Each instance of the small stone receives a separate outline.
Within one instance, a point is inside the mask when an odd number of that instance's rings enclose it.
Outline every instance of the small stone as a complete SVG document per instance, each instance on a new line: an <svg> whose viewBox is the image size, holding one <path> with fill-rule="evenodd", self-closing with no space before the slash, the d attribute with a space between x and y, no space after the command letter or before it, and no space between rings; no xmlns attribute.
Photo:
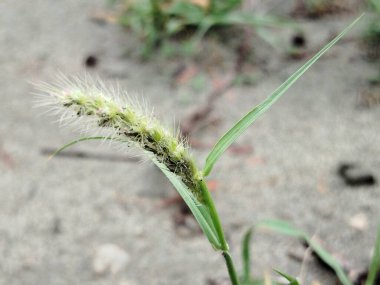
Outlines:
<svg viewBox="0 0 380 285"><path fill-rule="evenodd" d="M125 267L129 260L129 256L123 249L116 245L112 244L103 244L96 249L95 252L92 267L93 265L93 271L97 274L104 274L109 272L115 274L121 271Z"/></svg>
<svg viewBox="0 0 380 285"><path fill-rule="evenodd" d="M355 229L362 231L366 230L368 227L368 220L365 214L363 213L359 213L350 218L349 225Z"/></svg>

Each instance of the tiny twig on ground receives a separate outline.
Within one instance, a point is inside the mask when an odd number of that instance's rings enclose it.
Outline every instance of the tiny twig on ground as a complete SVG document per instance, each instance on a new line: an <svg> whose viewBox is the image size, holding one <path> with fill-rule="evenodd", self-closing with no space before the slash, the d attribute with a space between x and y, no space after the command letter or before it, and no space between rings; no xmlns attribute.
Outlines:
<svg viewBox="0 0 380 285"><path fill-rule="evenodd" d="M244 35L236 49L235 70L236 74L242 74L251 54L253 53L252 40L252 32L249 28L245 27L244 27L242 32L243 34Z"/></svg>
<svg viewBox="0 0 380 285"><path fill-rule="evenodd" d="M188 117L184 119L180 126L182 136L189 138L194 131L198 128L199 124L203 122L210 117L211 112L214 108L215 101L229 90L234 84L235 78L232 78L225 81L224 83L217 86L210 92L205 103L202 107L197 109L188 115Z"/></svg>

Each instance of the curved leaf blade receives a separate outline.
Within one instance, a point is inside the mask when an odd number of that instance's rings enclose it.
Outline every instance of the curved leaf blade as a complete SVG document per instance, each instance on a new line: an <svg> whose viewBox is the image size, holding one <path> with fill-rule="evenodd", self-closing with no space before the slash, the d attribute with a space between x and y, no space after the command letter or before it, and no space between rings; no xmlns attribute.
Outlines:
<svg viewBox="0 0 380 285"><path fill-rule="evenodd" d="M202 230L208 239L212 246L216 249L221 249L221 243L219 240L211 218L208 210L205 206L200 204L193 196L188 188L182 181L178 176L168 170L165 165L152 158L152 160L158 168L162 171L172 184L188 206L196 219Z"/></svg>
<svg viewBox="0 0 380 285"><path fill-rule="evenodd" d="M300 285L298 281L295 277L289 275L278 270L274 270L275 272L285 278L285 279L289 281L289 285Z"/></svg>
<svg viewBox="0 0 380 285"><path fill-rule="evenodd" d="M341 33L325 46L313 57L300 68L282 84L268 97L261 103L255 107L234 125L216 144L207 157L205 166L203 172L204 176L209 175L214 165L224 152L255 120L267 110L301 77L314 63L334 45L359 21L364 14L359 17L341 32Z"/></svg>
<svg viewBox="0 0 380 285"><path fill-rule="evenodd" d="M319 257L326 264L332 269L333 269L341 283L344 285L352 285L352 283L339 262L328 252L319 244L304 232L298 229L285 221L277 220L268 220L260 223L256 226L259 227L269 229L280 233L286 235L298 238L306 242L310 247Z"/></svg>
<svg viewBox="0 0 380 285"><path fill-rule="evenodd" d="M243 284L249 283L251 279L251 275L250 268L251 264L250 249L250 243L252 235L253 229L251 226L244 235L242 245L242 251L243 271Z"/></svg>
<svg viewBox="0 0 380 285"><path fill-rule="evenodd" d="M377 231L377 236L375 245L374 250L373 256L370 264L368 273L368 277L366 281L365 285L374 285L376 280L377 275L379 271L380 265L380 226L379 224Z"/></svg>
<svg viewBox="0 0 380 285"><path fill-rule="evenodd" d="M114 138L110 137L100 136L95 136L93 137L83 137L76 140L74 140L64 145L51 154L48 159L50 160L52 158L66 149L80 142L92 140L114 140L121 141L123 140L118 140Z"/></svg>

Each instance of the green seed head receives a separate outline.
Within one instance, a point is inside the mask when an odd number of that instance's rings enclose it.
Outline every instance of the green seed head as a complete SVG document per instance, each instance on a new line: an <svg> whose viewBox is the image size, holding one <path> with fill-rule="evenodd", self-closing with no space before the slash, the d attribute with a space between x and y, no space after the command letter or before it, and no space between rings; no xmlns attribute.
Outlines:
<svg viewBox="0 0 380 285"><path fill-rule="evenodd" d="M202 195L198 187L198 171L185 143L166 129L154 118L146 115L133 104L122 104L118 102L117 98L119 94L113 94L106 90L102 84L100 88L95 82L86 83L82 83L77 80L71 80L65 79L63 85L41 85L39 89L52 100L49 105L53 105L55 110L60 108L71 117L86 117L94 119L96 126L100 128L110 130L115 139L122 139L139 148L154 155L157 160L162 163L172 172L179 176L199 202L203 202ZM46 105L46 95L43 100L44 105ZM73 112L66 112L69 110Z"/></svg>

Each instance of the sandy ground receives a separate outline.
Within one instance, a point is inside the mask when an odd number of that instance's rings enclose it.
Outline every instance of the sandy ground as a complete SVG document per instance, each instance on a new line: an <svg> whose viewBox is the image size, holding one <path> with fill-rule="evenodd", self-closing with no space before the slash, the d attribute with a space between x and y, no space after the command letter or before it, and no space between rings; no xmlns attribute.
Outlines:
<svg viewBox="0 0 380 285"><path fill-rule="evenodd" d="M197 92L187 87L172 88L168 75L173 71L169 65L143 63L124 54L127 48L137 46L136 39L114 25L98 25L89 19L94 12L104 8L104 1L50 1L46 0L24 1L5 0L0 2L0 115L0 142L2 158L0 167L0 284L117 284L206 284L207 278L227 277L222 258L214 251L202 235L188 233L175 228L173 218L175 207L163 208L159 206L163 198L170 197L175 193L162 175L149 163L118 162L95 159L56 158L48 162L41 149L47 147L56 148L80 135L70 128L59 128L52 119L41 114L44 110L34 108L33 88L28 81L53 81L57 72L80 75L86 72L97 74L107 82L117 82L132 93L142 94L162 119L170 123L173 117L180 121L184 114L204 100L205 92ZM361 58L362 50L354 40L339 45L318 63L262 118L237 143L252 147L255 152L242 155L227 153L217 165L211 178L218 183L215 199L235 258L240 268L240 240L245 230L263 218L285 218L310 234L317 234L331 250L341 255L353 268L362 269L368 264L379 214L379 186L352 188L345 185L335 173L341 162L355 162L380 178L380 107L358 108L356 99L375 69ZM284 55L265 46L257 49L257 56L267 62L266 72L254 86L235 87L218 101L215 113L221 120L217 127L209 127L197 134L197 139L210 145L243 114L273 90L302 63L286 59ZM257 231L253 240L253 272L257 276L276 268L297 276L300 272L301 264L289 258L288 253L301 250L297 242L289 238ZM128 255L128 263L117 273L95 274L92 264L96 250L103 244L115 244ZM333 33L343 28L355 15L346 15L335 19L303 23L304 28L310 32L309 45L316 48ZM318 267L315 262L308 262L304 270L307 281L318 280L322 284L333 284L333 277ZM113 151L105 146L96 147L96 142L76 146L75 150L108 155ZM94 71L86 71L82 61L92 53L101 60ZM367 229L359 230L350 226L350 220L360 213L368 223ZM200 164L208 153L206 148L193 151ZM184 105L183 94L191 97Z"/></svg>

